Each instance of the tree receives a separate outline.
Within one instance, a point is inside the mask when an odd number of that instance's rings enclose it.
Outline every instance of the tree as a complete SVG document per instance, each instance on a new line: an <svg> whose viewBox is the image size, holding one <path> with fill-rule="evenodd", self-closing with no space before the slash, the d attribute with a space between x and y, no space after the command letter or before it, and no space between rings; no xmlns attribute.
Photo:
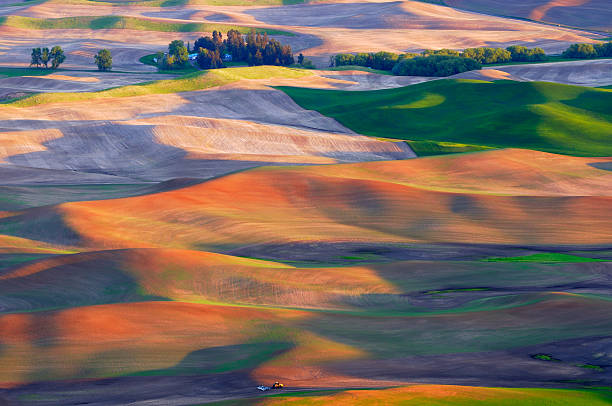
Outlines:
<svg viewBox="0 0 612 406"><path fill-rule="evenodd" d="M253 57L253 65L257 66L259 65L263 65L263 57L261 51L258 49Z"/></svg>
<svg viewBox="0 0 612 406"><path fill-rule="evenodd" d="M201 47L210 51L213 51L217 49L217 44L209 37L200 37L199 39L195 41L194 46L194 50L198 52Z"/></svg>
<svg viewBox="0 0 612 406"><path fill-rule="evenodd" d="M35 48L33 49L32 49L30 66L35 66L39 68L42 62L42 53L41 48Z"/></svg>
<svg viewBox="0 0 612 406"><path fill-rule="evenodd" d="M304 61L304 56L301 52L298 56L298 64L303 65Z"/></svg>
<svg viewBox="0 0 612 406"><path fill-rule="evenodd" d="M541 48L537 48L529 49L523 46L514 45L505 49L510 52L512 61L542 61L547 59L545 52Z"/></svg>
<svg viewBox="0 0 612 406"><path fill-rule="evenodd" d="M420 54L423 56L439 55L456 56L460 56L460 52L459 51L447 49L431 50L427 49L429 50L425 50Z"/></svg>
<svg viewBox="0 0 612 406"><path fill-rule="evenodd" d="M213 33L212 40L215 45L215 49L217 49L221 50L221 49L223 46L223 35L222 33L215 30Z"/></svg>
<svg viewBox="0 0 612 406"><path fill-rule="evenodd" d="M239 31L232 29L227 32L226 40L224 41L225 47L226 52L232 55L232 61L241 61L246 59L248 55L247 53L246 46L243 36Z"/></svg>
<svg viewBox="0 0 612 406"><path fill-rule="evenodd" d="M480 69L482 65L473 59L469 58L446 55L433 55L429 56L420 56L403 59L394 66L392 70L394 75L409 76L434 76L439 77L448 76L467 71Z"/></svg>
<svg viewBox="0 0 612 406"><path fill-rule="evenodd" d="M168 49L168 54L173 57L173 62L170 66L177 65L179 68L187 64L189 59L189 54L187 49L185 46L183 41L179 40L174 40L169 44Z"/></svg>
<svg viewBox="0 0 612 406"><path fill-rule="evenodd" d="M49 54L51 59L52 67L54 69L56 69L64 62L65 58L64 52L60 46L54 46L51 50Z"/></svg>
<svg viewBox="0 0 612 406"><path fill-rule="evenodd" d="M185 46L183 41L181 40L173 40L168 46L168 53L172 55L177 55L179 52L179 48L181 48Z"/></svg>
<svg viewBox="0 0 612 406"><path fill-rule="evenodd" d="M355 56L351 54L337 54L335 57L335 66L340 66L353 65L355 62Z"/></svg>
<svg viewBox="0 0 612 406"><path fill-rule="evenodd" d="M608 42L602 44L598 44L594 45L594 47L597 53L597 56L602 57L611 57L612 55L612 41L608 41Z"/></svg>
<svg viewBox="0 0 612 406"><path fill-rule="evenodd" d="M580 43L576 43L578 44L573 44L569 47L567 49L562 55L567 58L589 58L596 57L597 53L594 46L592 44Z"/></svg>
<svg viewBox="0 0 612 406"><path fill-rule="evenodd" d="M211 51L206 48L204 48L200 47L199 50L198 54L196 58L196 62L201 69L210 69L211 67L212 56Z"/></svg>
<svg viewBox="0 0 612 406"><path fill-rule="evenodd" d="M106 49L101 49L98 53L94 58L99 70L102 71L110 71L112 68L112 56L110 50Z"/></svg>
<svg viewBox="0 0 612 406"><path fill-rule="evenodd" d="M41 49L41 60L40 58L41 64L43 64L46 68L48 67L48 63L50 60L50 53L49 48L45 48L47 47Z"/></svg>
<svg viewBox="0 0 612 406"><path fill-rule="evenodd" d="M220 56L219 50L211 51L205 48L200 48L197 56L196 61L199 67L203 69L212 69L223 68L224 66Z"/></svg>
<svg viewBox="0 0 612 406"><path fill-rule="evenodd" d="M473 59L482 64L488 64L508 62L512 60L512 56L511 52L505 49L499 48L479 47L481 48L470 48L466 49L462 52L460 56Z"/></svg>

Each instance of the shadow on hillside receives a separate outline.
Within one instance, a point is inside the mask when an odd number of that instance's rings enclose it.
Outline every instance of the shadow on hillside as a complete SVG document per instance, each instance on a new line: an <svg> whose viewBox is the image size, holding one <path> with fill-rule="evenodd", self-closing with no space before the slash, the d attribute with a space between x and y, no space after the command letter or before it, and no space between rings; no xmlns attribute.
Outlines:
<svg viewBox="0 0 612 406"><path fill-rule="evenodd" d="M286 342L263 342L265 343L242 344L215 347L207 348L191 352L175 365L168 368L156 370L151 370L130 374L127 376L185 376L209 374L223 373L227 372L252 369L263 363L292 348L293 344Z"/></svg>

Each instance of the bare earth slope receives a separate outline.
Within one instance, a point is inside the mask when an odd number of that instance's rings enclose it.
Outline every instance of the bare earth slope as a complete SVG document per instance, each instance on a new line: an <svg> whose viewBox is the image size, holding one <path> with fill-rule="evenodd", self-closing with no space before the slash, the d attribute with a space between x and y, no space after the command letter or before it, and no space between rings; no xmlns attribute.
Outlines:
<svg viewBox="0 0 612 406"><path fill-rule="evenodd" d="M6 146L1 155L5 163L39 169L67 170L116 176L119 183L128 177L138 181L159 181L179 177L194 177L205 178L267 163L326 163L409 158L415 156L406 144L381 141L354 134L334 121L315 112L303 110L282 92L258 85L245 87L238 84L226 88L169 95L120 98L109 104L108 100L54 104L25 108L8 108L1 111L3 131L0 140ZM15 183L7 175L2 184ZM7 147L15 142L15 137L19 137L18 147Z"/></svg>
<svg viewBox="0 0 612 406"><path fill-rule="evenodd" d="M595 30L608 31L612 28L612 14L607 0L519 0L510 2L497 0L444 0L446 5L463 9L508 16L514 16L552 23Z"/></svg>
<svg viewBox="0 0 612 406"><path fill-rule="evenodd" d="M175 191L125 199L75 203L8 214L0 222L0 230L15 236L71 246L102 247L181 247L236 248L251 244L327 241L414 242L439 242L547 245L598 245L608 243L611 238L609 182L610 172L596 167L609 158L556 158L552 154L516 151L507 156L503 150L466 155L472 159L454 161L456 165L475 179L462 186L451 183L446 158L435 158L396 162L297 168L263 168L231 175ZM430 163L442 165L439 179L428 169L428 180L422 184L413 179L412 172ZM513 167L512 175L504 176L497 157ZM40 228L40 222L62 226ZM533 176L536 168L540 171L541 176Z"/></svg>

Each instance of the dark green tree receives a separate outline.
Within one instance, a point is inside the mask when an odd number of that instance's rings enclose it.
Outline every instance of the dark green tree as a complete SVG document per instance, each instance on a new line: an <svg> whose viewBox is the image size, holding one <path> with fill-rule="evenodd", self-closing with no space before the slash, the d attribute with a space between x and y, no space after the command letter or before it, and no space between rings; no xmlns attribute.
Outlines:
<svg viewBox="0 0 612 406"><path fill-rule="evenodd" d="M53 69L57 69L64 61L65 59L65 55L63 49L59 46L54 46L51 50L49 54L50 56L52 67Z"/></svg>
<svg viewBox="0 0 612 406"><path fill-rule="evenodd" d="M172 56L171 60L170 69L175 68L179 68L183 67L188 64L189 56L187 48L185 46L183 41L179 40L174 40L169 44L168 49L168 54ZM171 59L167 59L169 63Z"/></svg>
<svg viewBox="0 0 612 406"><path fill-rule="evenodd" d="M41 60L40 58L41 64L45 66L45 68L48 68L48 64L51 58L49 48L45 48L47 47L41 49Z"/></svg>
<svg viewBox="0 0 612 406"><path fill-rule="evenodd" d="M109 49L101 49L98 53L94 58L95 62L97 64L99 71L110 71L112 68L112 55Z"/></svg>
<svg viewBox="0 0 612 406"><path fill-rule="evenodd" d="M30 66L33 66L40 67L42 63L42 55L41 48L36 48L32 49Z"/></svg>
<svg viewBox="0 0 612 406"><path fill-rule="evenodd" d="M256 53L253 56L253 65L257 66L259 65L263 65L264 62L263 57L263 56L260 49L257 49Z"/></svg>
<svg viewBox="0 0 612 406"><path fill-rule="evenodd" d="M612 41L608 41L608 42L602 44L598 44L594 45L598 57L612 57Z"/></svg>
<svg viewBox="0 0 612 406"><path fill-rule="evenodd" d="M578 44L573 44L564 51L562 55L567 58L591 58L597 56L597 52L592 44L580 43L576 43Z"/></svg>
<svg viewBox="0 0 612 406"><path fill-rule="evenodd" d="M394 75L407 76L430 76L441 77L448 76L471 70L481 69L481 65L476 61L470 58L445 55L433 55L431 56L420 56L404 59L399 62L393 67L392 71Z"/></svg>

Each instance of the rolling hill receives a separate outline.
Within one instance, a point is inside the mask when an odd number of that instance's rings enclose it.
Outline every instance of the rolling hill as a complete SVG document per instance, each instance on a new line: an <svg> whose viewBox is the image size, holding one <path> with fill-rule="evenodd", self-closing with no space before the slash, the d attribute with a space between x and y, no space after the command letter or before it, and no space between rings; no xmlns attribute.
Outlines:
<svg viewBox="0 0 612 406"><path fill-rule="evenodd" d="M349 92L280 87L303 108L318 111L337 120L348 128L365 135L417 141L449 142L501 148L507 147L531 149L578 156L612 156L612 115L608 107L612 101L612 91L540 82L441 80L395 89L365 92ZM420 150L420 143L410 143L417 154L428 153L428 146Z"/></svg>

